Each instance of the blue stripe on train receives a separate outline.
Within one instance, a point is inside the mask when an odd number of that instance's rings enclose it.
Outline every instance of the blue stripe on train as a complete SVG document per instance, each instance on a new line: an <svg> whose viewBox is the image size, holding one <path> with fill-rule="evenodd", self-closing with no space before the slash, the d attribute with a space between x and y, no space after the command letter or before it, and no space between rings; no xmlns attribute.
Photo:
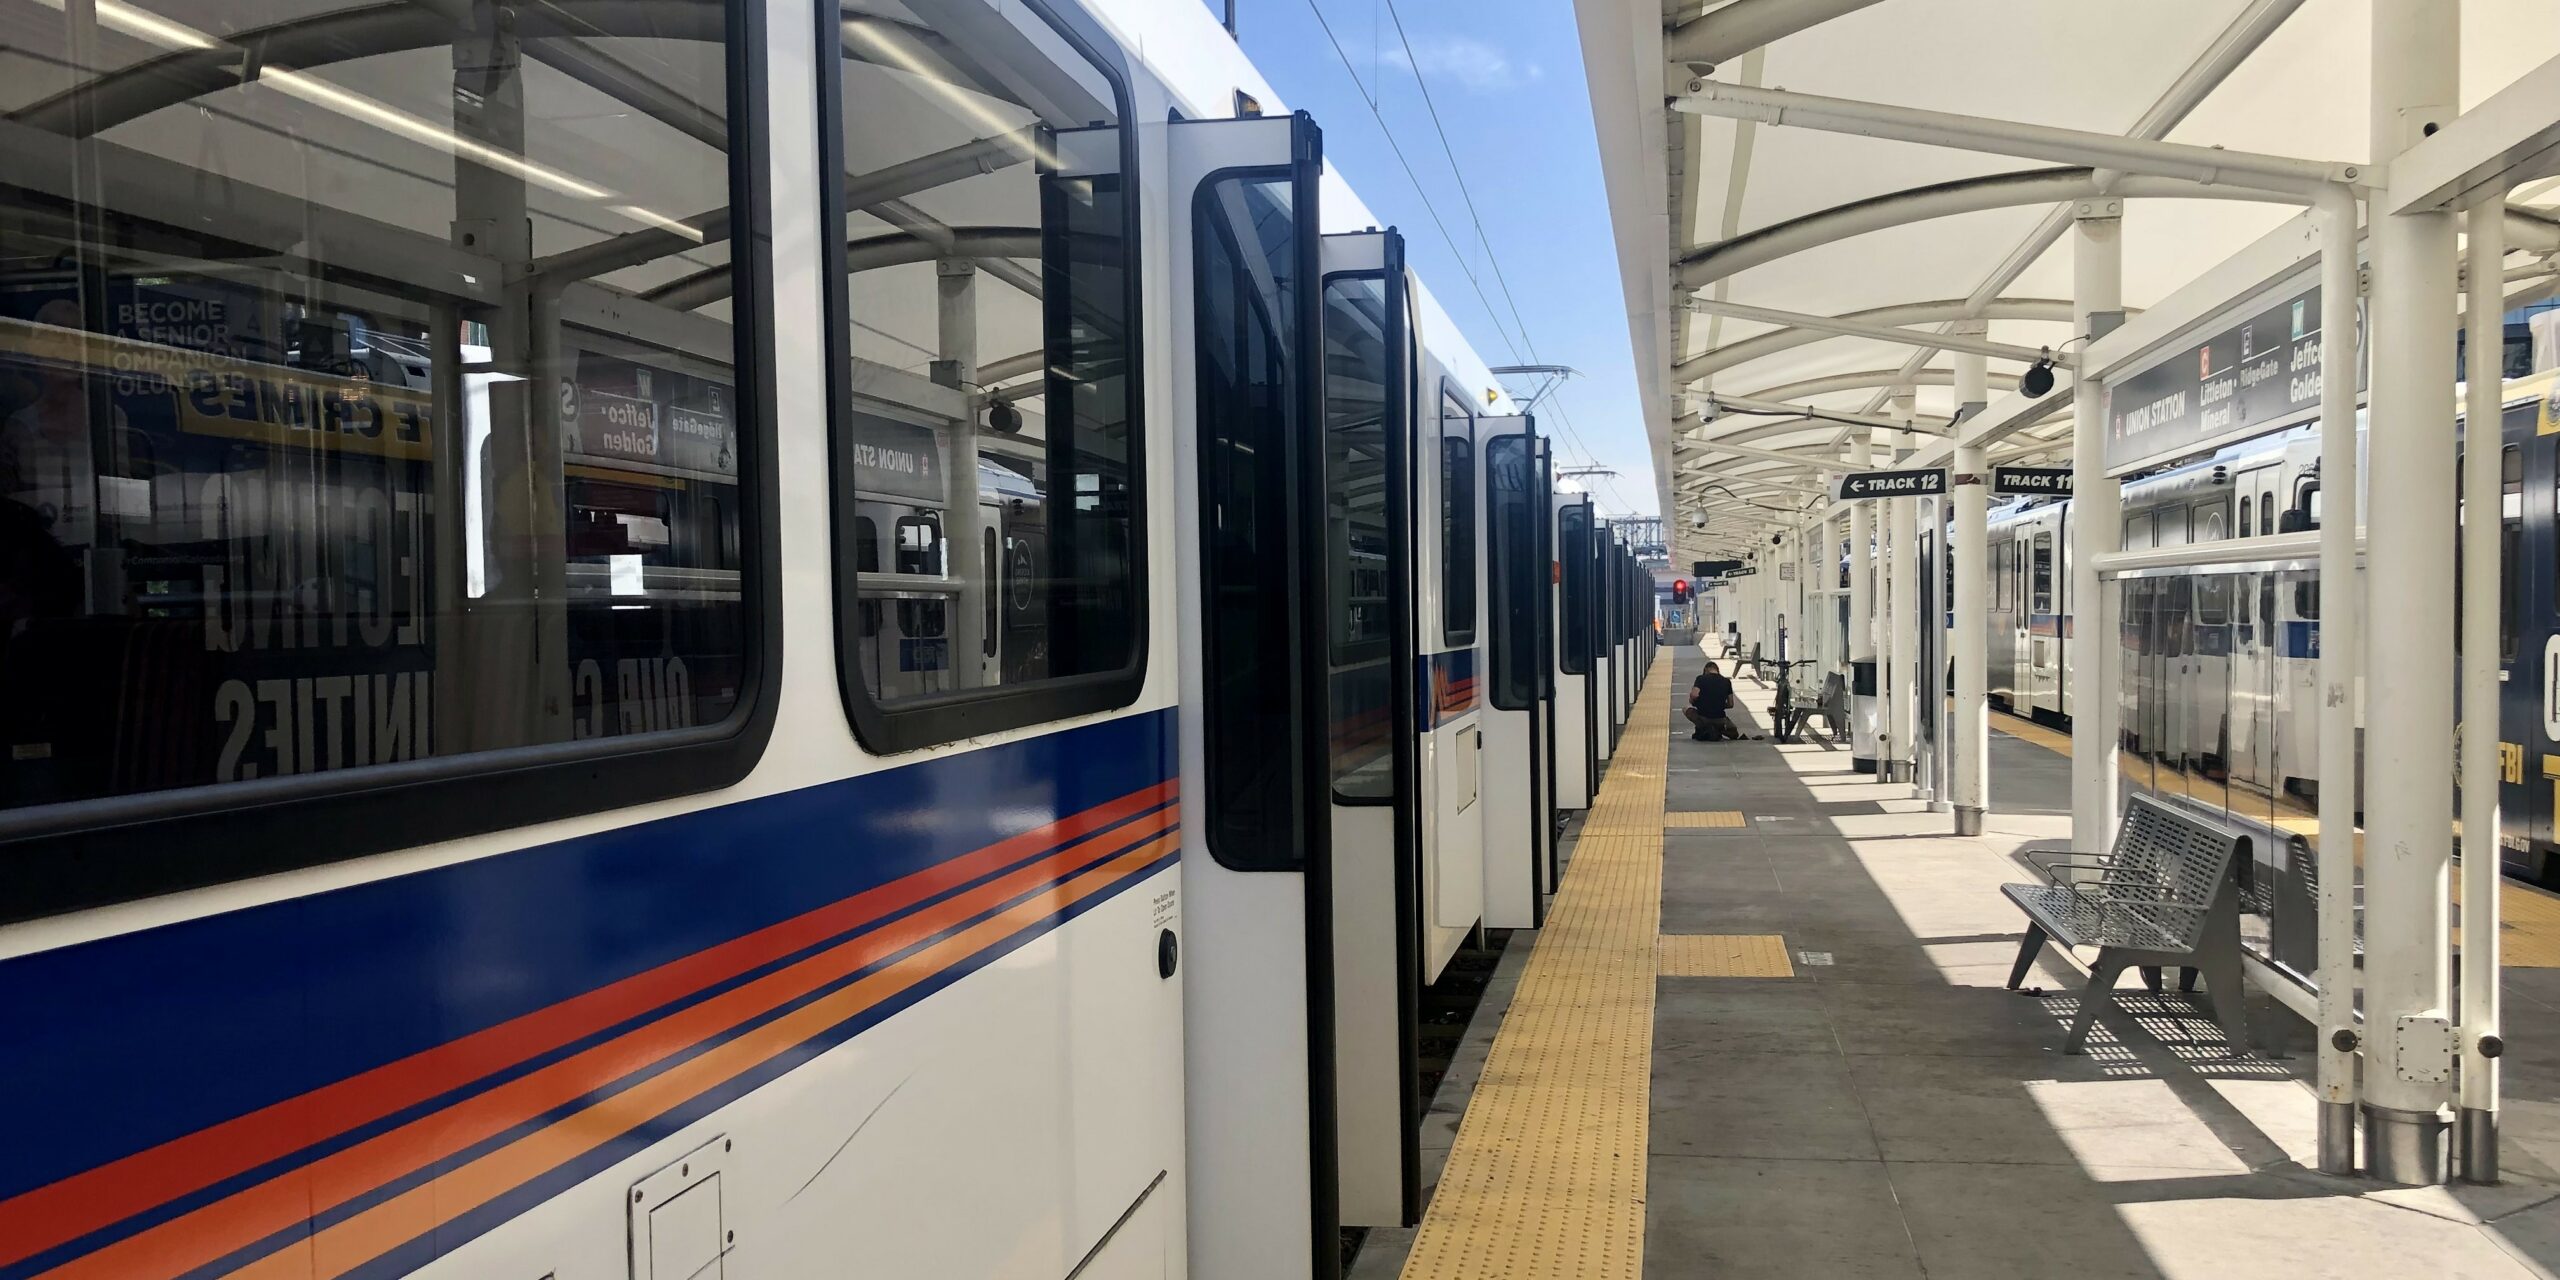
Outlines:
<svg viewBox="0 0 2560 1280"><path fill-rule="evenodd" d="M520 1016L1172 778L1175 769L1172 713L1158 711L417 873L0 962L0 1095L42 1104L12 1108L13 1159L0 1166L2 1198Z"/></svg>

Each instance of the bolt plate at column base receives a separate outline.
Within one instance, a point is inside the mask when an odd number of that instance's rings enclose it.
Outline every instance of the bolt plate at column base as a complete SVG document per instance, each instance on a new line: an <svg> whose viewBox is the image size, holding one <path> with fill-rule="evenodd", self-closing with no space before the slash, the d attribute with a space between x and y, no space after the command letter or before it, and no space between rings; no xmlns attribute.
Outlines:
<svg viewBox="0 0 2560 1280"><path fill-rule="evenodd" d="M1981 807L1958 805L1953 807L1954 819L1954 833L1959 836L1979 836L1983 834L1986 810Z"/></svg>
<svg viewBox="0 0 2560 1280"><path fill-rule="evenodd" d="M2499 1119L2497 1111L2463 1107L2459 1112L2459 1168L2462 1181L2480 1185L2493 1185L2499 1182Z"/></svg>

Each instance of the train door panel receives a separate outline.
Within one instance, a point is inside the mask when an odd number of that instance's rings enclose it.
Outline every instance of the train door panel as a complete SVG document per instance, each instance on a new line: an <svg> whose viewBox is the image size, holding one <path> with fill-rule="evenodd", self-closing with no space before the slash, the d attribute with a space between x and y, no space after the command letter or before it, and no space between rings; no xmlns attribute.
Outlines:
<svg viewBox="0 0 2560 1280"><path fill-rule="evenodd" d="M1176 425L1177 542L1184 565L1179 743L1184 803L1182 889L1185 1056L1189 1216L1218 1230L1190 1233L1190 1274L1338 1275L1331 873L1323 542L1318 224L1319 133L1304 116L1177 122L1168 127L1176 329L1190 336L1174 359Z"/></svg>
<svg viewBox="0 0 2560 1280"><path fill-rule="evenodd" d="M2540 433L2538 401L2506 416L2505 437L2513 454L2504 535L2506 592L2501 631L2505 659L2501 684L2502 844L2506 868L2548 883L2555 844L2555 802L2560 800L2560 544L2554 543L2560 515L2560 436Z"/></svg>
<svg viewBox="0 0 2560 1280"><path fill-rule="evenodd" d="M1336 1113L1341 1220L1345 1226L1399 1226L1416 1221L1420 1207L1418 1015L1421 867L1413 674L1419 653L1414 634L1413 569L1407 480L1413 461L1414 352L1401 239L1393 230L1330 235L1323 240L1324 458L1324 542L1333 916Z"/></svg>
<svg viewBox="0 0 2560 1280"><path fill-rule="evenodd" d="M1483 550L1479 444L1468 394L1444 378L1423 388L1425 406L1416 434L1424 454L1416 473L1430 485L1430 498L1417 504L1416 540L1422 542L1438 588L1416 598L1424 606L1417 627L1425 653L1416 699L1428 747L1423 766L1428 776L1424 881L1424 981L1434 981L1480 918L1483 910L1483 736L1480 604Z"/></svg>
<svg viewBox="0 0 2560 1280"><path fill-rule="evenodd" d="M2027 605L2022 613L2026 625L2020 641L2025 661L2020 676L2025 712L2059 711L2058 692L2060 619L2056 593L2056 531L2050 521L2039 520L2025 540Z"/></svg>
<svg viewBox="0 0 2560 1280"><path fill-rule="evenodd" d="M2272 576L2261 571L2234 575L2231 601L2230 692L2224 765L2231 779L2271 791L2276 662L2269 606L2273 605ZM2234 481L2235 506L2231 529L2234 536L2243 539L2257 538L2259 521L2274 487L2275 464L2242 471Z"/></svg>
<svg viewBox="0 0 2560 1280"><path fill-rule="evenodd" d="M1596 720L1598 679L1595 673L1591 560L1592 505L1582 494L1555 496L1555 632L1557 663L1555 714L1558 806L1570 810L1588 810L1596 787L1598 759Z"/></svg>
<svg viewBox="0 0 2560 1280"><path fill-rule="evenodd" d="M1484 510L1481 582L1484 705L1480 711L1483 792L1480 801L1484 925L1495 928L1535 928L1540 915L1540 796L1544 763L1535 750L1538 707L1545 689L1541 635L1544 587L1539 518L1547 503L1540 481L1534 420L1522 415L1476 419L1477 465Z"/></svg>
<svg viewBox="0 0 2560 1280"><path fill-rule="evenodd" d="M1610 531L1595 515L1592 525L1590 565L1592 576L1595 759L1604 765L1613 755L1617 722L1617 689L1621 664L1616 643L1618 583ZM1601 775L1595 771L1593 784L1595 795Z"/></svg>
<svg viewBox="0 0 2560 1280"><path fill-rule="evenodd" d="M2228 711L2232 689L2232 574L2207 570L2192 576L2190 715L2189 767L2196 775L2191 794L2210 805L2227 808ZM2232 510L2226 496L2196 502L2190 509L2192 536L2198 543L2223 541L2229 538Z"/></svg>
<svg viewBox="0 0 2560 1280"><path fill-rule="evenodd" d="M1551 443L1540 437L1535 444L1535 540L1532 590L1536 598L1539 694L1533 706L1532 750L1537 753L1540 787L1534 806L1535 855L1539 868L1540 920L1543 924L1543 896L1554 893L1560 878L1557 842L1558 772L1557 726L1556 547L1553 515L1554 465Z"/></svg>

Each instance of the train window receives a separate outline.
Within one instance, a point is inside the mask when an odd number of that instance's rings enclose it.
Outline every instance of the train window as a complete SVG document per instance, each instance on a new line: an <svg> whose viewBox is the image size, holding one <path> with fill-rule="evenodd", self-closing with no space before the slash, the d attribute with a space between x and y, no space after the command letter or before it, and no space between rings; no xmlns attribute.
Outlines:
<svg viewBox="0 0 2560 1280"><path fill-rule="evenodd" d="M1443 622L1444 640L1455 647L1474 643L1476 627L1476 537L1477 511L1472 414L1465 402L1453 394L1443 394L1440 447L1441 475L1441 563L1444 612Z"/></svg>
<svg viewBox="0 0 2560 1280"><path fill-rule="evenodd" d="M1485 466L1491 626L1489 699L1497 709L1526 710L1539 695L1542 649L1537 639L1543 612L1538 606L1545 584L1545 567L1538 555L1536 518L1546 496L1534 482L1533 438L1525 434L1506 434L1485 442Z"/></svg>
<svg viewBox="0 0 2560 1280"><path fill-rule="evenodd" d="M1334 791L1343 799L1376 800L1393 798L1394 778L1391 768L1395 678L1390 557L1395 553L1389 510L1390 486L1388 446L1391 415L1399 426L1406 415L1396 404L1397 353L1391 351L1387 288L1384 278L1349 276L1329 280L1324 290L1326 377L1326 560L1329 570L1330 740Z"/></svg>
<svg viewBox="0 0 2560 1280"><path fill-rule="evenodd" d="M1289 550L1292 447L1306 432L1296 359L1300 272L1292 175L1226 177L1202 188L1195 249L1203 563L1202 644L1207 690L1203 741L1209 847L1221 865L1240 870L1287 870L1300 865L1297 777L1285 727L1299 722L1299 684L1292 657L1296 558Z"/></svg>
<svg viewBox="0 0 2560 1280"><path fill-rule="evenodd" d="M880 546L876 520L866 516L856 518L856 551L857 573L876 573L880 571ZM865 637L877 636L881 625L882 607L878 601L866 600L859 605L859 620Z"/></svg>
<svg viewBox="0 0 2560 1280"><path fill-rule="evenodd" d="M2236 526L2239 536L2244 537L2250 536L2255 527L2252 518L2253 501L2250 496L2245 495L2240 498L2238 508L2238 518Z"/></svg>
<svg viewBox="0 0 2560 1280"><path fill-rule="evenodd" d="M0 211L0 518L10 582L0 593L0 825L17 837L108 823L145 841L122 798L150 795L156 821L258 804L292 836L266 845L199 827L125 895L721 785L737 775L766 641L764 533L743 526L742 463L762 459L761 397L751 393L755 253L731 254L729 209L742 201L728 121L750 113L731 87L730 6L668 22L637 0L606 0L571 25L488 4L413 8L123 0L12 7ZM715 768L544 766L456 756L671 734L734 759ZM336 819L325 837L292 828L285 800L384 781L393 766L421 822ZM656 295L676 277L696 278L741 304L705 313ZM431 797L479 773L471 805Z"/></svg>
<svg viewBox="0 0 2560 1280"><path fill-rule="evenodd" d="M844 12L840 55L823 70L821 170L842 180L823 183L828 255L836 505L840 538L871 517L890 525L929 513L956 551L927 571L897 557L886 574L838 573L839 619L893 599L892 626L844 629L838 655L849 712L866 747L887 753L1126 704L1142 680L1144 617L1135 207L1127 189L1128 115L1122 80L1081 35L1030 6L991 7L980 0L909 0ZM905 621L942 629L909 635Z"/></svg>
<svg viewBox="0 0 2560 1280"><path fill-rule="evenodd" d="M1565 674L1589 675L1594 648L1590 602L1591 536L1591 508L1584 502L1565 507L1560 517L1560 548L1563 646L1558 665Z"/></svg>
<svg viewBox="0 0 2560 1280"><path fill-rule="evenodd" d="M2040 532L2034 535L2032 546L2031 595L2031 612L2040 615L2053 614L2054 571L2053 536L2052 532Z"/></svg>

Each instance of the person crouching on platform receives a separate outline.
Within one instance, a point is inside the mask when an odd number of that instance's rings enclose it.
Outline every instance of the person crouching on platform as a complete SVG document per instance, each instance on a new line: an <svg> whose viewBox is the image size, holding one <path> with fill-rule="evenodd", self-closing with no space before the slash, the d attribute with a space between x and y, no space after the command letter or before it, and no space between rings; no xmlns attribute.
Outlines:
<svg viewBox="0 0 2560 1280"><path fill-rule="evenodd" d="M1693 683L1685 715L1693 726L1693 740L1735 740L1741 736L1729 715L1729 709L1740 706L1731 682L1721 674L1717 663L1709 661Z"/></svg>

